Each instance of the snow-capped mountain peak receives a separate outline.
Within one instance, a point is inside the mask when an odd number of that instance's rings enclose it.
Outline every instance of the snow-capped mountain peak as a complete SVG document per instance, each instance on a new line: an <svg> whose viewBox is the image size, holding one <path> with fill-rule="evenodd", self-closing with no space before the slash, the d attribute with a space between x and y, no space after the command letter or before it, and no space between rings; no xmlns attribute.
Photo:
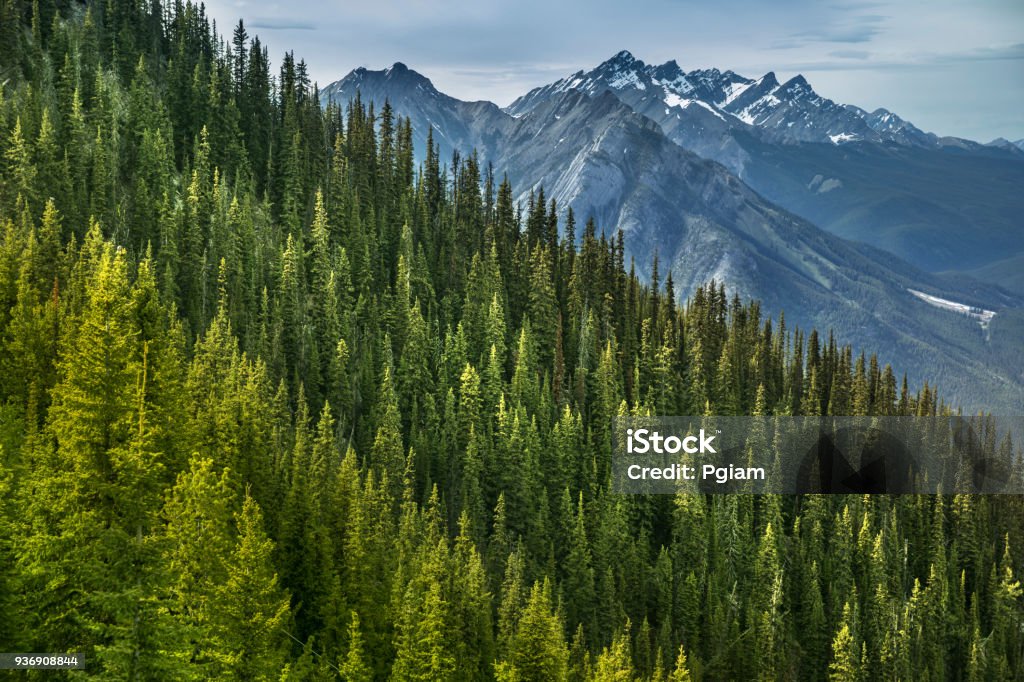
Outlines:
<svg viewBox="0 0 1024 682"><path fill-rule="evenodd" d="M937 139L885 109L869 113L855 106L839 104L818 94L803 75L798 74L781 83L773 70L754 80L738 74L713 68L684 71L674 59L659 65L648 65L624 49L589 71L581 71L554 83L534 90L514 102L506 110L517 117L553 94L576 88L593 96L610 89L625 103L656 121L672 119L688 126L694 135L708 132L709 114L732 127L754 130L772 139L837 144L859 141L890 142L931 147ZM686 123L687 111L698 119Z"/></svg>
<svg viewBox="0 0 1024 682"><path fill-rule="evenodd" d="M353 70L342 79L331 84L322 89L321 96L325 101L346 99L357 91L375 87L378 82L383 81L423 91L434 97L442 96L429 79L399 61L384 69L379 71L370 70L365 67L359 67Z"/></svg>
<svg viewBox="0 0 1024 682"><path fill-rule="evenodd" d="M780 86L779 90L783 93L790 95L793 99L810 98L816 98L818 97L805 78L801 75L797 75L784 84Z"/></svg>
<svg viewBox="0 0 1024 682"><path fill-rule="evenodd" d="M654 66L652 75L659 80L673 80L681 76L685 76L685 73L674 59L657 66Z"/></svg>
<svg viewBox="0 0 1024 682"><path fill-rule="evenodd" d="M608 61L611 61L626 64L631 64L638 61L628 50L621 50Z"/></svg>
<svg viewBox="0 0 1024 682"><path fill-rule="evenodd" d="M646 66L643 62L635 58L630 52L623 50L601 64L592 73L605 85L613 89L636 88L642 90L647 90Z"/></svg>

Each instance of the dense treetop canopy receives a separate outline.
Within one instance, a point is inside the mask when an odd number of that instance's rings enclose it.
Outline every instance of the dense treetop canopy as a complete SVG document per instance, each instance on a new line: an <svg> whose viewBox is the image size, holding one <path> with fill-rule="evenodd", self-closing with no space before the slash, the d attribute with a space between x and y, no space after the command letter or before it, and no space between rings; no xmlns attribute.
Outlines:
<svg viewBox="0 0 1024 682"><path fill-rule="evenodd" d="M0 8L0 605L0 650L85 652L89 674L119 679L674 680L703 679L1008 679L1024 670L1021 582L1024 505L1019 498L968 496L622 496L609 491L612 418L629 414L933 415L949 411L930 386L912 392L890 367L820 331L791 329L711 282L681 304L670 277L641 283L625 260L621 235L570 214L560 226L557 207L539 187L527 206L513 206L511 186L474 155L441 160L431 142L422 165L414 166L410 122L359 102L322 109L304 63L287 54L276 73L262 44L239 23L226 43L195 4L4 0Z"/></svg>

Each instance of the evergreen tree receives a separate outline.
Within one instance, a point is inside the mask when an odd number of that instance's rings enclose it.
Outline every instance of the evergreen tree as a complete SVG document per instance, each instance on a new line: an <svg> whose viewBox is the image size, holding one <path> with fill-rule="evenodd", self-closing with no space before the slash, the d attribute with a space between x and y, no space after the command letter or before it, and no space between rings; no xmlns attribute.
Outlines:
<svg viewBox="0 0 1024 682"><path fill-rule="evenodd" d="M272 563L273 542L264 533L262 512L256 502L246 493L241 510L236 515L238 538L226 561L226 578L214 594L213 629L220 644L214 653L224 679L255 680L278 675L287 661L290 618L288 599L280 588Z"/></svg>
<svg viewBox="0 0 1024 682"><path fill-rule="evenodd" d="M359 624L359 618L357 612L352 612L348 633L348 639L347 652L339 667L340 675L345 682L369 682L373 679L372 670L364 660L363 642Z"/></svg>
<svg viewBox="0 0 1024 682"><path fill-rule="evenodd" d="M565 680L568 673L568 648L565 642L559 617L552 609L550 583L534 583L509 645L508 657L494 668L498 680Z"/></svg>

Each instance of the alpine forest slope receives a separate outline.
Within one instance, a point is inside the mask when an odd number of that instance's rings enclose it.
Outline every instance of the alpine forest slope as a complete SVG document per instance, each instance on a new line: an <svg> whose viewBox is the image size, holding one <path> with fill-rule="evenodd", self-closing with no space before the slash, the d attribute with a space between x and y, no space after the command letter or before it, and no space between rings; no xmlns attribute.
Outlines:
<svg viewBox="0 0 1024 682"><path fill-rule="evenodd" d="M674 60L661 65L648 65L624 51L589 71L581 71L527 93L508 106L508 112L519 117L547 100L574 89L593 95L609 92L637 112L655 122L672 141L703 156L720 162L766 198L835 234L886 250L927 271L967 271L1024 251L1024 234L1018 219L1024 211L1024 198L1017 189L1024 184L1024 154L1018 146L980 143L926 133L884 108L870 112L821 97L800 74L781 84L773 71L753 80L718 68L683 71Z"/></svg>
<svg viewBox="0 0 1024 682"><path fill-rule="evenodd" d="M390 108L411 120L414 151L437 147L435 154L444 164L456 154L492 168L495 177L507 177L519 191L513 200L531 213L538 203L566 224L570 210L576 219L623 232L624 262L635 260L636 272L645 283L672 274L675 294L683 301L712 278L726 286L727 293L757 299L768 312L784 310L790 323L834 332L858 347L884 351L885 359L904 369L913 383L938 382L950 400L971 410L983 409L1016 415L1024 406L1024 360L1019 353L1024 312L1024 299L992 285L927 273L873 247L837 238L764 199L721 164L706 160L672 142L653 121L635 112L607 90L591 94L571 87L534 100L528 111L516 117L501 112L492 104L463 102L438 92L428 79L400 64L379 72L360 68L320 92L322 104L348 106L355 101ZM912 289L998 313L985 330L969 317L933 307L911 293Z"/></svg>
<svg viewBox="0 0 1024 682"><path fill-rule="evenodd" d="M467 156L444 169L434 151L414 166L411 124L386 106L321 107L304 63L289 53L273 71L266 50L239 25L225 43L199 6L188 4L9 2L0 14L0 392L0 649L13 652L80 652L85 669L41 674L60 679L372 680L1021 679L1023 668L1024 501L1015 496L624 496L609 491L610 419L618 414L946 414L952 409L929 384L912 391L899 371L830 335L763 317L760 306L708 283L679 306L671 277L642 280L626 269L623 232L607 238L593 222L577 228L539 201L520 213L512 186ZM991 442L989 448L1012 453L1018 444Z"/></svg>

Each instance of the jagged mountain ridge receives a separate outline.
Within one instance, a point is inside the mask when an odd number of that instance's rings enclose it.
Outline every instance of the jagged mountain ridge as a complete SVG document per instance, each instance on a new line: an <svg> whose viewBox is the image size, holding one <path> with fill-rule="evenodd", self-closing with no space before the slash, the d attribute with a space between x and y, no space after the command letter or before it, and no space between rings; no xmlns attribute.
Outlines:
<svg viewBox="0 0 1024 682"><path fill-rule="evenodd" d="M637 270L647 276L654 251L671 270L679 292L685 297L697 284L716 278L737 293L762 300L767 311L785 309L788 321L834 329L845 340L892 354L885 359L908 367L913 380L940 378L944 390L966 404L979 406L986 395L1024 405L1019 381L984 361L985 339L967 318L953 318L922 303L906 290L912 288L1002 311L1021 302L990 286L971 291L918 271L888 255L834 237L765 200L720 164L702 158L672 142L655 122L637 113L607 90L593 96L573 88L557 93L515 118L488 104L463 102L436 92L425 78L398 77L394 67L387 71L357 71L322 91L322 99L343 102L356 94L380 107L386 98L398 114L413 116L414 136L423 141L431 127L440 145L466 154L475 149L483 162L491 162L497 175L508 174L524 203L541 185L563 212L571 205L581 222L592 215L603 230L623 229L627 251L636 258Z"/></svg>
<svg viewBox="0 0 1024 682"><path fill-rule="evenodd" d="M536 88L513 102L505 111L519 116L554 93L575 89L594 94L610 89L635 110L667 127L666 121L681 120L684 113L696 106L716 116L724 127L756 128L773 141L826 142L837 144L855 141L888 142L934 146L940 138L924 132L884 108L869 112L854 106L838 104L817 94L801 74L782 84L772 71L757 79L746 78L733 72L707 69L684 72L673 59L660 65L647 65L627 51L622 51L589 72L581 71L548 85Z"/></svg>

